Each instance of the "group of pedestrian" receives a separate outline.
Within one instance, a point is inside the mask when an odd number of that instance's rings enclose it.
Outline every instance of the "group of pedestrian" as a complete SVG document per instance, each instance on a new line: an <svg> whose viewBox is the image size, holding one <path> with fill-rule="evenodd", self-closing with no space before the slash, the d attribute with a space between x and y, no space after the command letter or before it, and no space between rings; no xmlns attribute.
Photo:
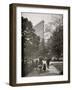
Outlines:
<svg viewBox="0 0 72 90"><path fill-rule="evenodd" d="M37 60L36 59L36 63L35 67L36 65L36 70L39 69L41 73L41 71L47 71L45 70L49 69L49 67L50 59L46 57L45 58L41 57L39 57L39 61Z"/></svg>

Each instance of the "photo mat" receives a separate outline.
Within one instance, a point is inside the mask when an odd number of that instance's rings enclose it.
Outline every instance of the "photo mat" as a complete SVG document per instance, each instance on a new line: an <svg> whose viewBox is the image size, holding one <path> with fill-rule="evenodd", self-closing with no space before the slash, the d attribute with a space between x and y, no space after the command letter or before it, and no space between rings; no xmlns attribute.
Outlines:
<svg viewBox="0 0 72 90"><path fill-rule="evenodd" d="M67 81L68 79L68 45L68 10L58 9L50 9L36 8L32 8L24 7L26 8L21 7L17 7L17 37L16 35L17 41L17 70L16 77L17 83L27 83L50 82L63 81ZM47 44L51 43L49 48L49 45L46 45L46 42L48 42ZM24 35L25 33L24 37L23 39L23 33ZM26 23L26 24L24 22L25 19ZM50 60L48 63L47 60ZM39 61L41 58L41 62ZM26 32L28 34L25 34ZM57 39L57 44L56 42ZM47 20L48 18L48 22ZM25 24L26 26L24 26ZM56 26L57 24L57 28ZM57 47L57 51L56 49ZM41 48L41 52L40 50ZM42 66L41 64L42 62ZM44 65L45 63L45 67ZM57 65L58 63L58 67ZM48 32L50 33L47 33ZM53 42L55 43L52 43ZM41 45L42 44L44 45ZM50 51L47 51L48 50ZM58 51L59 50L61 51Z"/></svg>

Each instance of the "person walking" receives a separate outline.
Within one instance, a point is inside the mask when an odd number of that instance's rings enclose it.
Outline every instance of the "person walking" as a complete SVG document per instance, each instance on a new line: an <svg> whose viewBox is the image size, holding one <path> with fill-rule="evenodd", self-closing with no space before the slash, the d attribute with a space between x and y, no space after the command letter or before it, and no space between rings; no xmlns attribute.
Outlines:
<svg viewBox="0 0 72 90"><path fill-rule="evenodd" d="M52 59L48 58L47 60L47 64L48 70L50 65L50 60Z"/></svg>
<svg viewBox="0 0 72 90"><path fill-rule="evenodd" d="M39 57L39 66L38 64L40 71L41 72L42 72L43 62L42 63L43 57Z"/></svg>
<svg viewBox="0 0 72 90"><path fill-rule="evenodd" d="M38 65L38 60L36 60L36 64L35 65L37 71Z"/></svg>

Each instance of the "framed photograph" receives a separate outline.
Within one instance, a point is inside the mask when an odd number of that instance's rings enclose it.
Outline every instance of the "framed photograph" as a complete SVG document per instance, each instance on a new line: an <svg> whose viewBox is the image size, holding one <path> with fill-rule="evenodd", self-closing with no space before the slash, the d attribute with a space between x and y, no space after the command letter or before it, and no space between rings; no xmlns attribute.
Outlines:
<svg viewBox="0 0 72 90"><path fill-rule="evenodd" d="M62 6L55 6L43 5L25 4L10 4L10 82L9 82L11 86L20 86L35 85L54 84L65 83L69 83L70 81L70 7Z"/></svg>

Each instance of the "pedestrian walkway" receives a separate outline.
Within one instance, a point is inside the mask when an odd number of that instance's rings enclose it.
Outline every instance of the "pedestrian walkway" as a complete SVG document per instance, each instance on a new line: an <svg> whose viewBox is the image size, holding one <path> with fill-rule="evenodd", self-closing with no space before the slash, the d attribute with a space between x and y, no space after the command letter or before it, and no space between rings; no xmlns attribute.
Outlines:
<svg viewBox="0 0 72 90"><path fill-rule="evenodd" d="M37 69L35 68L27 75L28 77L31 76L42 76L55 75L59 75L60 71L56 69L57 68L52 65L50 65L48 70L48 67L46 71L41 71L41 73L38 67Z"/></svg>
<svg viewBox="0 0 72 90"><path fill-rule="evenodd" d="M51 64L48 70L50 72L47 74L51 75L58 74L60 73L60 71L56 69L57 68L52 65Z"/></svg>

